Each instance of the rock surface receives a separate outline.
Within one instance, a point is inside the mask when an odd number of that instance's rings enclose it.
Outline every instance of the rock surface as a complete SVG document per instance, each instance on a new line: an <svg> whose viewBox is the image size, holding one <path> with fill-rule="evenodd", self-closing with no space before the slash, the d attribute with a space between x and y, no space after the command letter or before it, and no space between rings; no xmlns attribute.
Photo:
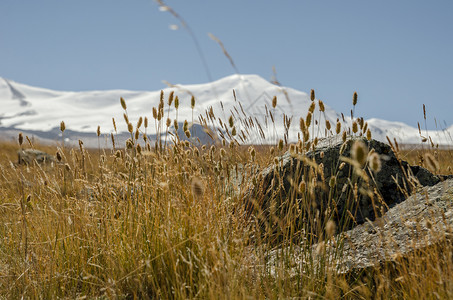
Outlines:
<svg viewBox="0 0 453 300"><path fill-rule="evenodd" d="M343 233L344 245L342 251L342 256L338 265L338 271L345 272L355 268L361 269L391 260L398 256L403 256L414 250L429 246L443 239L453 237L453 180L449 179L434 186L422 188L419 192L391 209L381 218L373 222L367 222Z"/></svg>
<svg viewBox="0 0 453 300"><path fill-rule="evenodd" d="M326 243L322 242L311 246L311 250L307 251L303 246L293 246L291 252L291 274L298 275L307 263L323 268L322 261L328 261L337 273L352 273L359 274L363 271L406 257L417 250L422 250L428 247L444 242L451 244L453 240L453 179L449 179L434 186L420 188L418 192L403 202L390 209L382 218L359 225L352 229L335 236ZM290 251L286 248L280 248L269 253L267 260L271 274L277 273L278 263L276 258Z"/></svg>
<svg viewBox="0 0 453 300"><path fill-rule="evenodd" d="M320 141L315 149L301 154L292 154L288 152L281 157L277 158L278 164L273 164L261 172L254 186L247 191L244 197L248 214L259 217L261 222L269 224L275 228L279 226L295 226L296 231L302 228L307 229L307 219L317 219L318 225L312 223L311 227L323 228L324 223L323 219L330 219L336 221L338 231L350 229L359 224L363 224L367 219L371 221L382 215L390 208L406 199L417 187L426 186L432 186L450 177L446 176L438 176L419 166L410 166L407 162L399 160L389 145L375 140L369 141L363 138L350 138L344 143L337 135ZM366 164L361 171L357 171L351 162L351 153L353 145L357 140L361 141L369 151L373 151L379 155L382 166L380 172L373 172ZM306 183L307 191L301 191L299 187L302 180ZM273 214L287 225L276 222L272 225ZM316 230L312 229L311 233L315 234Z"/></svg>
<svg viewBox="0 0 453 300"><path fill-rule="evenodd" d="M32 164L34 160L35 161L40 164L53 162L55 160L54 157L42 151L37 150L33 149L26 149L24 150L19 150L18 153L18 164Z"/></svg>

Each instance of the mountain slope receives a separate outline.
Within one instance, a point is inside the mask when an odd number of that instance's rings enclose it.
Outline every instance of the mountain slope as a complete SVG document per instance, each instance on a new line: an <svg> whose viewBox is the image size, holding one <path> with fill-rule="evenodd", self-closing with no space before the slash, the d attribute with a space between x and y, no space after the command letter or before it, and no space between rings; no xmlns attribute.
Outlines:
<svg viewBox="0 0 453 300"><path fill-rule="evenodd" d="M35 136L40 136L39 132L47 133L51 132L58 133L59 122L64 120L68 129L83 136L88 133L94 134L99 124L103 133L113 132L112 116L116 121L118 131L123 132L127 131L123 117L123 111L119 103L120 96L126 100L129 119L134 125L140 116L148 117L150 125L146 132L151 135L157 133L151 110L159 105L160 91L136 91L118 90L75 92L57 91L29 86L0 78L0 102L6 109L0 112L0 128L12 130L32 131ZM256 75L232 75L210 83L187 85L177 85L164 89L165 104L171 90L180 98L180 106L177 113L174 106L170 109L165 105L165 119L169 117L172 121L177 117L178 122L198 122L198 115L206 116L206 111L212 107L215 115L225 121L233 114L238 130L247 129L245 123L240 124L240 119L245 119L243 115L251 116L261 124L266 137L264 141L256 128L249 133L249 143L270 143L283 136L285 129L282 121L284 113L293 118L288 132L290 140L297 140L299 129L299 117L305 117L311 102L307 94L294 89L277 86ZM417 129L402 123L373 119L367 120L375 138L386 141L386 135L397 138L400 143L420 143L421 138ZM325 104L325 113L320 113L317 107L313 119L319 119L319 123L312 135L324 136L326 118L334 126L340 115ZM428 132L440 144L451 144L451 139L445 138L445 132ZM193 111L189 102L193 95L197 101ZM279 103L272 109L272 99L276 95ZM453 135L453 125L447 131ZM273 115L275 122L272 122L269 112ZM346 123L350 124L350 119L345 118Z"/></svg>

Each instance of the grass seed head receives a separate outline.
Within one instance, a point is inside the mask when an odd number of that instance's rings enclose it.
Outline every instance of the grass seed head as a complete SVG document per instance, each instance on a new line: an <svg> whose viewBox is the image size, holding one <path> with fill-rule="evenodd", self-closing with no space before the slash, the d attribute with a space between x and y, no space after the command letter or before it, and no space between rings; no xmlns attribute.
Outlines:
<svg viewBox="0 0 453 300"><path fill-rule="evenodd" d="M232 115L231 115L228 120L230 128L231 126L231 129L234 125L234 120Z"/></svg>
<svg viewBox="0 0 453 300"><path fill-rule="evenodd" d="M362 129L362 132L366 133L368 129L368 124L369 123L365 122Z"/></svg>
<svg viewBox="0 0 453 300"><path fill-rule="evenodd" d="M23 134L21 131L18 136L18 140L20 147L23 143Z"/></svg>
<svg viewBox="0 0 453 300"><path fill-rule="evenodd" d="M315 93L314 89L311 89L310 96L311 101L314 101L315 99Z"/></svg>
<svg viewBox="0 0 453 300"><path fill-rule="evenodd" d="M357 92L354 92L353 97L353 105L354 107L357 103L357 99L358 97Z"/></svg>
<svg viewBox="0 0 453 300"><path fill-rule="evenodd" d="M353 133L357 133L358 131L358 125L356 121L354 121L352 125L352 129Z"/></svg>
<svg viewBox="0 0 453 300"><path fill-rule="evenodd" d="M174 91L171 91L168 98L168 104L170 107L173 101L174 95Z"/></svg>
<svg viewBox="0 0 453 300"><path fill-rule="evenodd" d="M60 126L60 131L63 132L64 132L66 127L65 126L65 122L63 121L61 121Z"/></svg>
<svg viewBox="0 0 453 300"><path fill-rule="evenodd" d="M366 137L369 142L372 138L371 130L369 128L366 133Z"/></svg>
<svg viewBox="0 0 453 300"><path fill-rule="evenodd" d="M336 225L334 221L330 220L329 220L326 225L325 227L326 231L327 238L331 238L335 233L336 229Z"/></svg>
<svg viewBox="0 0 453 300"><path fill-rule="evenodd" d="M318 103L319 101L319 109L321 112L325 112L325 106L323 102L324 101L319 100Z"/></svg>
<svg viewBox="0 0 453 300"><path fill-rule="evenodd" d="M336 134L339 134L341 131L341 124L339 120L338 120L336 124Z"/></svg>
<svg viewBox="0 0 453 300"><path fill-rule="evenodd" d="M319 142L319 138L317 137L316 136L313 142L313 145L316 146L317 146L318 142Z"/></svg>
<svg viewBox="0 0 453 300"><path fill-rule="evenodd" d="M300 128L301 132L304 132L306 128L305 123L305 121L301 116L300 121Z"/></svg>
<svg viewBox="0 0 453 300"><path fill-rule="evenodd" d="M309 111L306 117L305 124L307 128L310 127L312 119L312 113L310 112Z"/></svg>
<svg viewBox="0 0 453 300"><path fill-rule="evenodd" d="M314 103L316 102L312 102L308 110L309 110L310 113L313 114L315 109L316 104Z"/></svg>
<svg viewBox="0 0 453 300"><path fill-rule="evenodd" d="M137 128L135 132L135 137L134 135L136 141L137 139L138 141L139 135L139 129Z"/></svg>
<svg viewBox="0 0 453 300"><path fill-rule="evenodd" d="M367 159L368 151L367 147L366 146L361 140L356 140L358 141L355 141L352 147L352 155L353 159L359 163L359 165L363 167L365 164Z"/></svg>
<svg viewBox="0 0 453 300"><path fill-rule="evenodd" d="M369 159L369 165L372 171L376 173L377 173L381 170L382 164L381 165L381 160L378 153L374 152L369 156L368 161Z"/></svg>
<svg viewBox="0 0 453 300"><path fill-rule="evenodd" d="M272 100L272 107L275 108L277 104L277 96L274 96Z"/></svg>
<svg viewBox="0 0 453 300"><path fill-rule="evenodd" d="M330 131L331 129L331 124L329 120L326 120L325 125L326 125L326 129Z"/></svg>
<svg viewBox="0 0 453 300"><path fill-rule="evenodd" d="M126 110L127 108L126 103L123 97L120 97L120 102L123 109Z"/></svg>
<svg viewBox="0 0 453 300"><path fill-rule="evenodd" d="M306 184L304 180L303 180L299 183L298 190L298 191L300 194L304 194L306 190Z"/></svg>
<svg viewBox="0 0 453 300"><path fill-rule="evenodd" d="M60 151L57 151L56 153L56 157L59 163L60 161L61 163L62 157Z"/></svg>
<svg viewBox="0 0 453 300"><path fill-rule="evenodd" d="M329 187L332 188L335 186L336 182L336 176L331 176L329 180Z"/></svg>

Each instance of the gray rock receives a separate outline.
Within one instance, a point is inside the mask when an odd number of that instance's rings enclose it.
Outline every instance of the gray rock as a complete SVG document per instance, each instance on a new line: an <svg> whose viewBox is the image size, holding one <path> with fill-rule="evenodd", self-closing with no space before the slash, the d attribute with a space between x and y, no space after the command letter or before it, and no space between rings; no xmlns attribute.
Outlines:
<svg viewBox="0 0 453 300"><path fill-rule="evenodd" d="M349 138L345 143L338 136L321 140L315 149L302 155L286 153L279 159L278 165L272 165L262 171L255 182L245 194L244 198L248 215L258 218L262 228L269 232L269 226L276 235L284 233L289 227L294 231L306 231L300 235L312 234L314 243L320 231L325 226L325 220L330 219L336 221L338 231L348 230L359 224L363 224L367 219L371 221L382 215L390 208L406 199L417 187L434 185L450 177L446 176L438 176L419 166L410 166L407 162L398 160L390 146L381 142L374 140L369 141L363 138ZM382 164L381 170L377 173L372 171L367 167L363 168L362 176L356 172L351 164L346 162L343 168L339 166L347 159L351 159L351 148L355 141L359 139L371 150L379 154ZM312 180L316 181L316 188L301 194L298 189L300 182L305 180L307 188L314 185Z"/></svg>
<svg viewBox="0 0 453 300"><path fill-rule="evenodd" d="M453 180L449 179L432 187L424 187L416 194L389 210L383 217L371 222L367 222L341 234L338 240L342 242L341 255L337 258L337 272L344 273L376 266L386 262L392 261L399 257L403 257L415 251L435 244L446 239L452 240L453 236Z"/></svg>
<svg viewBox="0 0 453 300"><path fill-rule="evenodd" d="M26 149L24 150L19 150L18 153L18 164L32 164L34 160L35 161L40 164L45 163L49 163L55 161L54 157L42 151L37 150L33 149Z"/></svg>
<svg viewBox="0 0 453 300"><path fill-rule="evenodd" d="M292 266L289 271L292 276L297 276L307 263L316 268L326 268L325 262L329 262L329 268L333 268L336 273L349 274L355 277L366 274L385 264L391 264L416 252L437 245L451 244L453 240L453 179L448 179L431 187L420 188L418 192L401 203L394 206L382 217L377 219L373 222L368 221L348 231L343 232L326 241L307 247L303 244L286 248L280 248L270 251L266 260L269 269L274 276L279 265L278 258L287 253L292 254L285 256L290 258L288 264Z"/></svg>

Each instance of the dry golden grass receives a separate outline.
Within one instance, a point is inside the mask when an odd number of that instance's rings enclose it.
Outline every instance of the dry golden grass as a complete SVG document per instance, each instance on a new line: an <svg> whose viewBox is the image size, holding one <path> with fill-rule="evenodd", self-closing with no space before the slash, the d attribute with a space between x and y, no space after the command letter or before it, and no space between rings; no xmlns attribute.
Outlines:
<svg viewBox="0 0 453 300"><path fill-rule="evenodd" d="M45 165L16 165L18 144L6 142L0 144L0 298L148 298L192 298L211 299L288 298L292 297L337 299L344 298L436 298L445 299L453 297L452 244L447 241L420 251L395 263L367 270L360 274L336 274L328 264L305 266L295 274L290 263L296 254L290 230L283 239L290 247L277 259L273 272L268 266L268 256L275 246L257 237L257 228L244 218L242 201L245 185L239 185L237 172L242 172L244 182L253 182L257 170L274 162L275 157L287 150L303 152L308 145L302 141L291 147L281 141L274 145L239 146L239 133L233 134L233 128L242 121L248 131L260 132L259 125L252 125L243 120L223 120L225 135L213 146L171 139L163 98L161 98L154 117L159 139L151 145L144 135L144 128L135 128L128 119L125 100L121 101L131 136L125 148L92 150L36 145L35 148L54 154L60 150L61 162ZM428 151L441 166L438 172L451 174L453 151L429 150L401 151L400 156L414 164ZM303 121L302 135L308 143L313 122L310 110L310 122ZM368 129L357 118L356 129L367 135ZM307 185L298 189L302 193L312 190L309 181ZM332 223L327 222L327 232L331 232ZM306 248L304 255L310 256L311 248ZM208 116L207 124L215 119ZM318 233L321 237L324 228L320 228Z"/></svg>
<svg viewBox="0 0 453 300"><path fill-rule="evenodd" d="M429 166L429 162L427 162L427 157L433 157L439 166L438 170L435 170L438 174L449 175L453 174L453 150L445 150L433 148L424 149L416 148L411 150L405 149L400 151L402 159L408 161L410 164L422 166L431 170L432 171L432 167Z"/></svg>

